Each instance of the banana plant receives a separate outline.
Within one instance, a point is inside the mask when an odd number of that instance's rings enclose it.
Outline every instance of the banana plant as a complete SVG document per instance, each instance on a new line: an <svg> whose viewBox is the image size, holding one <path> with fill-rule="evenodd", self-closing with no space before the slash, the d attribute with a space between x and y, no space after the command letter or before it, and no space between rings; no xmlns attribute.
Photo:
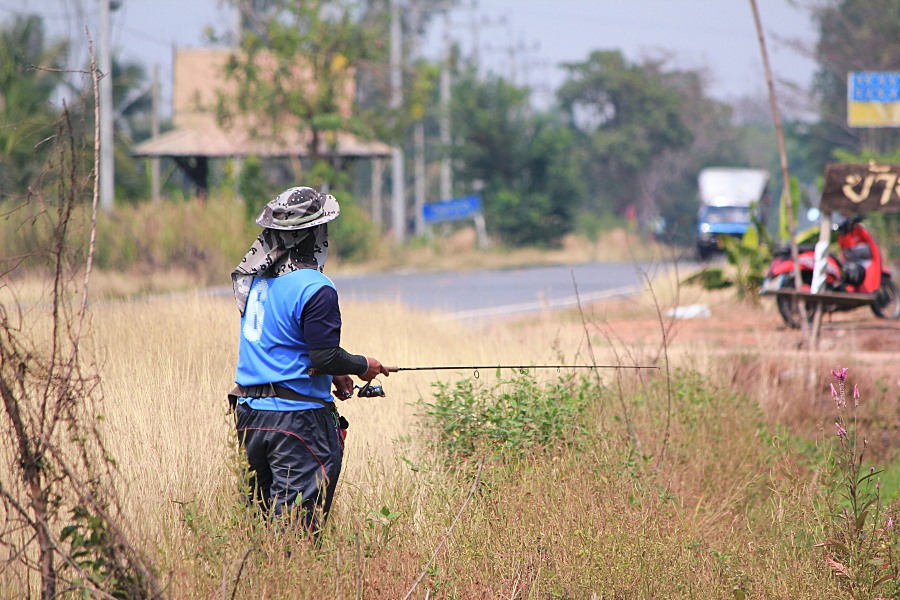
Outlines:
<svg viewBox="0 0 900 600"><path fill-rule="evenodd" d="M722 237L722 245L729 268L718 266L708 266L684 280L685 285L699 285L705 289L713 290L733 287L739 300L758 304L760 287L772 258L773 240L757 216L753 216L749 227L741 238L731 237Z"/></svg>

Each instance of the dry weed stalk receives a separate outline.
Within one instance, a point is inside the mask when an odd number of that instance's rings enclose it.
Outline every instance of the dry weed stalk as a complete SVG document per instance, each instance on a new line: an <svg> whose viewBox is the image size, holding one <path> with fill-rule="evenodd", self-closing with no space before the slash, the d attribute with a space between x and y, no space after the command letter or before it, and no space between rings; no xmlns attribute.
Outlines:
<svg viewBox="0 0 900 600"><path fill-rule="evenodd" d="M619 392L617 396L625 425L628 443L640 451L640 442L635 431L633 419L629 413L629 408L624 398L624 393L621 386L621 379L617 377L616 381L619 388ZM586 318L578 289L577 282L573 276L573 287L580 319L584 333L590 362L593 366L598 364L593 344L590 338L590 333L588 329L589 322ZM598 391L603 389L602 381L599 373L599 369L594 369L594 374ZM615 357L616 364L622 364L621 357L615 344L610 344ZM600 405L602 411L604 405L601 400Z"/></svg>
<svg viewBox="0 0 900 600"><path fill-rule="evenodd" d="M94 166L93 213L88 250L80 243L73 212L83 195L84 182L79 174L83 162L80 144L68 107L64 105L55 135L47 139L55 145L55 152L39 189L30 190L28 201L42 207L29 224L48 223L51 236L31 258L47 265L52 284L47 302L27 309L15 301L0 307L0 428L12 442L0 459L0 505L3 517L0 527L0 546L5 555L0 571L3 592L31 597L38 588L40 597L48 600L71 591L94 597L154 598L163 596L151 567L128 540L120 524L114 484L114 466L96 426L95 404L100 394L100 380L80 353L89 314L87 304L97 207L96 160ZM81 303L73 307L70 298L79 255L86 257ZM98 75L91 46L91 70L96 120L98 108ZM99 154L99 136L94 128L94 156Z"/></svg>
<svg viewBox="0 0 900 600"><path fill-rule="evenodd" d="M404 600L408 600L422 581L427 575L432 564L448 540L454 529L469 503L476 493L479 486L484 465L485 460L483 457L479 462L477 471L471 487L468 494L454 518L449 526L442 536L434 551L417 578L411 586L404 597Z"/></svg>
<svg viewBox="0 0 900 600"><path fill-rule="evenodd" d="M646 269L638 267L635 259L636 267L640 273L654 302L654 308L659 324L661 337L660 346L650 362L655 365L662 355L665 363L666 403L665 425L662 432L660 445L655 455L657 465L662 465L671 434L671 426L673 410L672 376L668 350L670 341L674 333L676 318L673 316L666 322L660 302L653 288L653 282ZM634 423L634 418L630 413L621 378L617 378L616 383L618 390L617 395L629 443L639 455L644 456ZM589 323L585 315L578 291L577 282L573 277L573 285L579 315L584 332L591 364L597 365L594 349L590 339ZM633 362L638 364L642 362L624 344L622 339L609 329L600 331L605 335L617 362L620 366L623 362L620 348L625 348L625 352L632 355ZM672 260L676 275L675 280L680 281L678 274L678 258L673 255ZM675 301L676 305L680 296L680 286L676 290ZM596 373L598 388L602 389L598 370Z"/></svg>

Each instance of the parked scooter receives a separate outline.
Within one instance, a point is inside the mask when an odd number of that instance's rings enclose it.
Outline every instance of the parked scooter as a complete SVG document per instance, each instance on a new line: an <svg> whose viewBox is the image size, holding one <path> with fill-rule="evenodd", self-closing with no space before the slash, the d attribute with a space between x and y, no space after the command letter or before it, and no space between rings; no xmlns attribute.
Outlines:
<svg viewBox="0 0 900 600"><path fill-rule="evenodd" d="M840 250L840 257L829 254L826 265L824 286L818 291L823 295L815 301L806 299L807 316L811 319L818 302L822 305L823 314L849 310L868 305L877 317L888 319L900 319L900 294L889 270L883 265L880 248L864 226L860 214L848 218L837 227L837 239ZM801 326L800 302L804 300L790 294L778 292L797 288L794 283L794 264L788 247L777 250L762 284L762 294L775 294L779 313L787 324L795 329ZM803 292L810 292L815 260L814 246L800 246L798 250L798 262L802 284L798 289Z"/></svg>

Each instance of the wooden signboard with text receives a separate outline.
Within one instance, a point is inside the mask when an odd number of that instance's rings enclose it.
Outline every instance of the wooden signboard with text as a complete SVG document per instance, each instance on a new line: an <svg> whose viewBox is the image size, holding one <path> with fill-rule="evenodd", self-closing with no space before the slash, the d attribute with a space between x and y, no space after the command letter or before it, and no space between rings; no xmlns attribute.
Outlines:
<svg viewBox="0 0 900 600"><path fill-rule="evenodd" d="M825 170L825 182L820 205L822 211L835 211L843 213L890 212L900 212L900 164L878 164L871 162L867 164L828 164Z"/></svg>

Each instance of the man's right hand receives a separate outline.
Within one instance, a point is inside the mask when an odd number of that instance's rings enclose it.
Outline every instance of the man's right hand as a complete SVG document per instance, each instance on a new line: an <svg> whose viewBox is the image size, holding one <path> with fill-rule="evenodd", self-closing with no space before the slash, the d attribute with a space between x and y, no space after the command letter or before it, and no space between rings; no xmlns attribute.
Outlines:
<svg viewBox="0 0 900 600"><path fill-rule="evenodd" d="M384 366L381 362L376 359L371 357L367 357L368 368L367 368L366 372L359 376L360 379L364 381L370 381L380 375L388 376L391 371L396 371L396 368L391 368Z"/></svg>

